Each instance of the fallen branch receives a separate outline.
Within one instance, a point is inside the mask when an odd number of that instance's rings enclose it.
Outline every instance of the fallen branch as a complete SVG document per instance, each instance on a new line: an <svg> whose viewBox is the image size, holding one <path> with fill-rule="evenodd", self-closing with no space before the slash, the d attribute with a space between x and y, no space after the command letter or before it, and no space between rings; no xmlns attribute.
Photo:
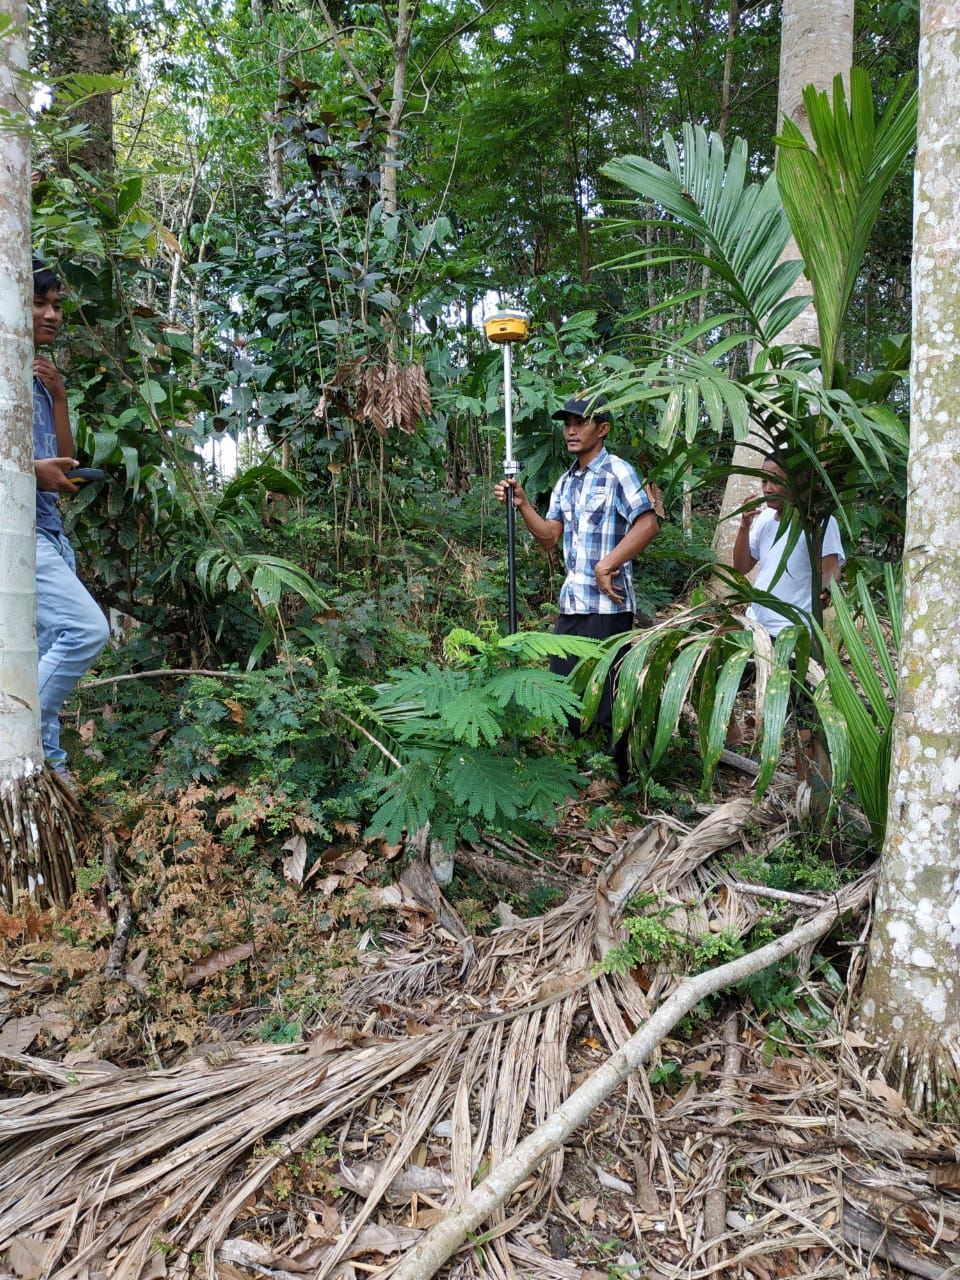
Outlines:
<svg viewBox="0 0 960 1280"><path fill-rule="evenodd" d="M956 1274L955 1266L948 1267L936 1256L923 1258L884 1226L877 1223L861 1210L854 1206L845 1203L843 1215L843 1238L863 1255L869 1255L869 1262L873 1263L875 1259L881 1259L923 1280L944 1280L947 1276Z"/></svg>
<svg viewBox="0 0 960 1280"><path fill-rule="evenodd" d="M206 677L221 680L248 679L252 673L246 672L189 668L165 668L121 674L109 677L100 677L81 681L77 687L82 691L97 687L117 684L128 681L138 681L149 678L186 677Z"/></svg>
<svg viewBox="0 0 960 1280"><path fill-rule="evenodd" d="M680 1019L701 1001L725 987L756 974L822 937L844 912L861 907L871 895L875 875L869 874L837 895L834 901L806 922L754 952L686 980L600 1068L589 1076L548 1119L534 1130L459 1204L454 1206L401 1260L391 1280L429 1280L483 1223L551 1153L559 1149L596 1108L638 1068Z"/></svg>
<svg viewBox="0 0 960 1280"><path fill-rule="evenodd" d="M109 890L116 898L117 917L114 934L104 972L109 979L124 978L124 964L128 940L133 918L131 905L117 865L117 850L116 841L112 832L105 829L102 838L103 859L105 879Z"/></svg>
<svg viewBox="0 0 960 1280"><path fill-rule="evenodd" d="M822 895L818 896L806 894L800 894L784 890L779 890L762 885L758 885L742 882L731 882L728 888L733 892L814 908L822 908L826 902L826 897Z"/></svg>
<svg viewBox="0 0 960 1280"><path fill-rule="evenodd" d="M725 1139L716 1140L714 1159L717 1167L717 1182L707 1193L704 1204L704 1236L709 1245L707 1259L710 1266L717 1267L720 1261L719 1239L725 1234L727 1201L726 1189L728 1173L729 1140ZM725 1049L719 1092L723 1100L717 1119L720 1125L729 1126L734 1116L737 1093L736 1081L741 1069L742 1047L739 1037L739 1017L735 1010L729 1013L723 1027L723 1038Z"/></svg>

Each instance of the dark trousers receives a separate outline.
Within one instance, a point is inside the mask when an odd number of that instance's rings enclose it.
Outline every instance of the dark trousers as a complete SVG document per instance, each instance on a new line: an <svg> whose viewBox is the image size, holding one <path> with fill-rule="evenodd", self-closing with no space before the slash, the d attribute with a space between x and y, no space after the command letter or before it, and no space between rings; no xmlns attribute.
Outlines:
<svg viewBox="0 0 960 1280"><path fill-rule="evenodd" d="M583 636L591 639L602 640L631 631L635 626L633 611L608 614L559 614L553 634ZM600 702L593 723L606 728L608 735L608 752L615 758L621 782L626 782L628 777L626 737L621 738L616 744L612 738L612 703L618 661L605 682ZM551 672L564 676L569 675L579 659L552 657L549 664ZM569 727L574 736L581 735L578 721L572 721Z"/></svg>

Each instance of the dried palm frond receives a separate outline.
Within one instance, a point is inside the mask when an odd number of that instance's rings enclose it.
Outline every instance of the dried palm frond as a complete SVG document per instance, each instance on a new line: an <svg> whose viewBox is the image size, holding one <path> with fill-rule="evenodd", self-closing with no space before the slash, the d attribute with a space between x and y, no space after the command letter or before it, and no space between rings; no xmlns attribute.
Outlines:
<svg viewBox="0 0 960 1280"><path fill-rule="evenodd" d="M412 434L423 417L431 412L431 401L425 372L422 366L417 364L400 365L391 357L382 365L367 364L360 373L356 383L356 404L354 415L358 421L369 419L382 437L393 426L408 434Z"/></svg>
<svg viewBox="0 0 960 1280"><path fill-rule="evenodd" d="M618 939L618 917L639 889L652 887L690 915L691 927L748 929L755 917L755 899L734 902L728 878L710 856L741 836L749 808L736 804L719 808L694 833L680 834L656 823L626 840L596 881L579 884L564 903L537 919L521 920L476 941L475 964L465 970L462 943L426 933L444 962L438 968L402 934L387 940L395 954L381 953L389 984L421 1013L383 1008L374 972L367 969L350 990L353 1016L367 1025L395 1026L387 1037L341 1031L312 1045L259 1046L157 1072L135 1071L0 1103L0 1251L25 1234L43 1240L47 1273L66 1278L97 1270L110 1280L139 1280L159 1239L171 1266L186 1275L193 1255L203 1253L205 1275L218 1277L237 1265L245 1213L287 1161L323 1135L338 1135L341 1167L348 1168L350 1150L368 1151L373 1118L390 1113L390 1142L377 1145L374 1175L343 1177L353 1208L342 1214L330 1206L331 1226L323 1232L282 1234L270 1245L270 1270L333 1278L360 1256L383 1258L409 1246L409 1229L386 1228L384 1217L427 1154L450 1198L463 1199L487 1164L500 1162L531 1128L554 1113L571 1091L568 1051L577 1020L589 1016L599 1038L615 1050L679 980L662 973L646 995L629 975L598 973L596 962ZM484 1248L463 1256L449 1274L465 1278L574 1274L540 1253L528 1234L532 1217L553 1197L563 1172L564 1154L558 1150L490 1221ZM777 1178L804 1189L790 1127L803 1134L798 1098L822 1100L824 1079L790 1079L758 1064L759 1047L752 1068L763 1077L750 1092L767 1100L737 1108L737 1126L770 1126L772 1106L789 1113L785 1139L751 1173L757 1205ZM681 1213L676 1191L693 1177L676 1165L677 1142L669 1126L717 1124L702 1091L659 1116L645 1074L634 1073L626 1099L627 1111L646 1136L648 1168L658 1168L675 1213ZM776 1207L776 1220L807 1241L823 1241L828 1229L803 1225L799 1195ZM742 1247L749 1252L760 1237L751 1232ZM409 982L399 976L406 962L413 972ZM417 1223L415 1191L408 1221ZM860 1107L866 1123L877 1111Z"/></svg>
<svg viewBox="0 0 960 1280"><path fill-rule="evenodd" d="M14 777L7 768L0 782L0 895L7 906L12 906L19 894L33 894L39 902L66 908L76 888L75 876L82 819L79 801L67 783L51 768L27 768Z"/></svg>

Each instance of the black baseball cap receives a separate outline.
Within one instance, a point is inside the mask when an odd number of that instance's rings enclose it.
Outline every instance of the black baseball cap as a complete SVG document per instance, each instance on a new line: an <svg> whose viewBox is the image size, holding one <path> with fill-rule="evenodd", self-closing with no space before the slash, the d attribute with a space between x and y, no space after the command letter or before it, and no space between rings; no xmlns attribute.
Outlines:
<svg viewBox="0 0 960 1280"><path fill-rule="evenodd" d="M589 398L569 398L565 404L551 415L554 420L562 420L567 414L598 419L609 423L611 419L607 409L607 400L601 396L596 396Z"/></svg>

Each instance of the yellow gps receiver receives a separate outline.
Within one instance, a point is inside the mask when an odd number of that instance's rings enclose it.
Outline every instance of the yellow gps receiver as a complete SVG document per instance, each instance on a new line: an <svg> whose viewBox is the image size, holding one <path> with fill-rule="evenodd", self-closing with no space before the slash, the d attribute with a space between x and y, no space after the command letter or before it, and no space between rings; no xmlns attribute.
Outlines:
<svg viewBox="0 0 960 1280"><path fill-rule="evenodd" d="M494 313L484 321L484 327L487 339L492 343L500 344L518 341L525 341L529 333L529 319L521 312L500 311Z"/></svg>

